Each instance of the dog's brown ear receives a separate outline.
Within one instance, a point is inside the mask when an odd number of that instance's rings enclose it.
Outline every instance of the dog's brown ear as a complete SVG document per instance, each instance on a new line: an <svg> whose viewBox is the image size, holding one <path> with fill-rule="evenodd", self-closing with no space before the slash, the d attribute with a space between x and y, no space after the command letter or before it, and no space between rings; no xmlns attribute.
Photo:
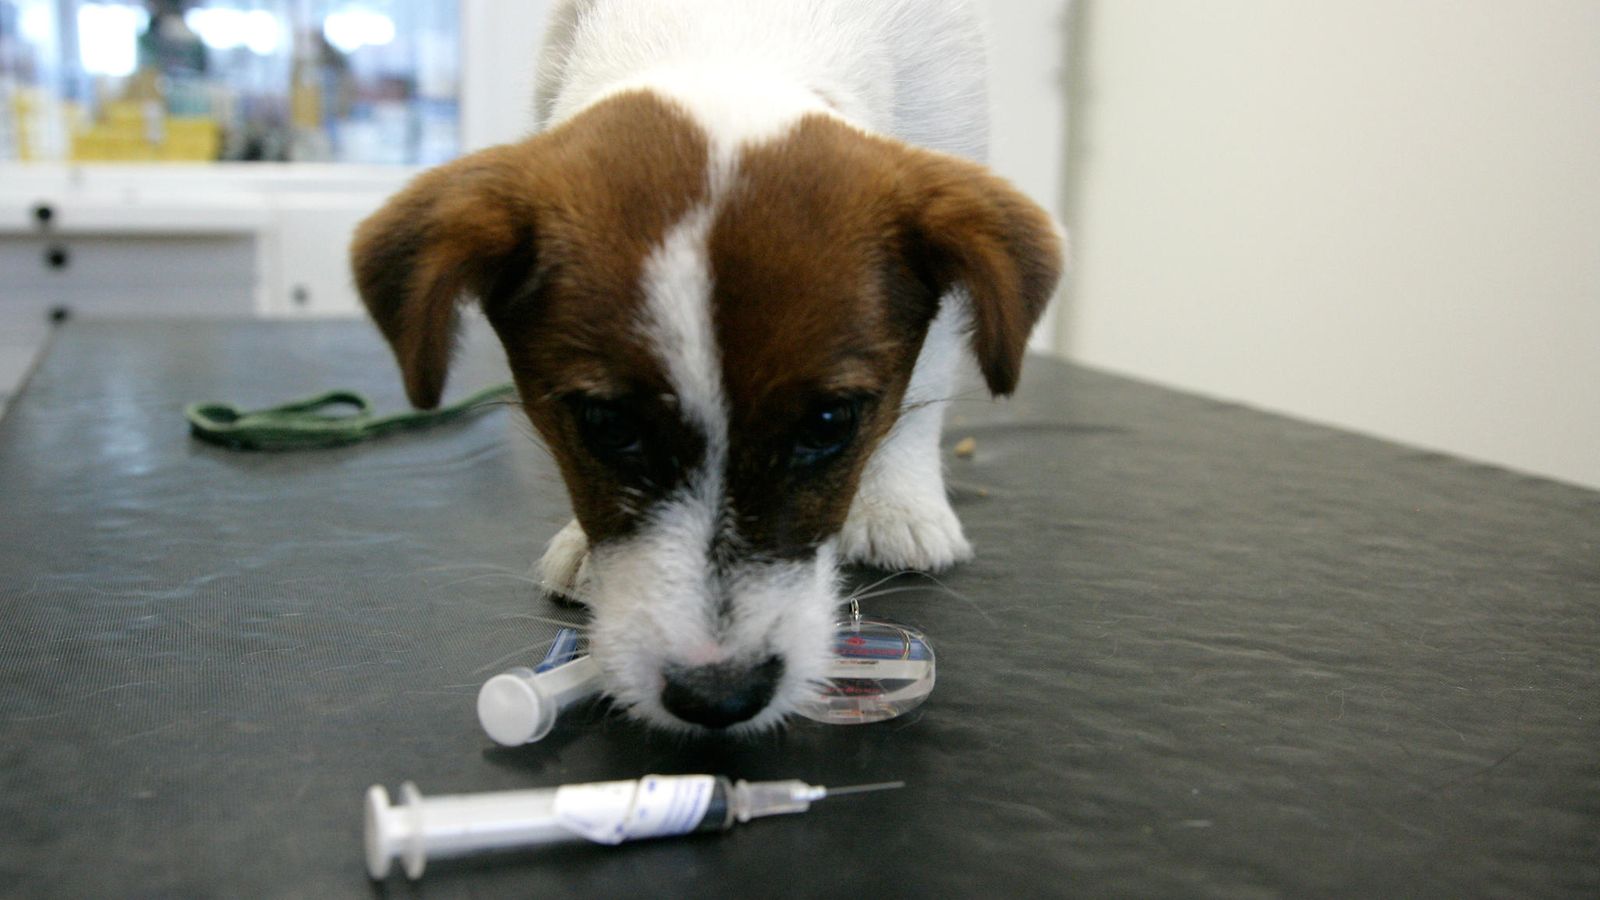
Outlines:
<svg viewBox="0 0 1600 900"><path fill-rule="evenodd" d="M913 265L938 296L957 284L965 288L971 299L973 350L989 389L996 396L1011 394L1016 386L1029 335L1054 293L1063 268L1063 234L1050 215L1004 180L979 165L961 159L918 151L913 158L911 237Z"/></svg>
<svg viewBox="0 0 1600 900"><path fill-rule="evenodd" d="M534 251L533 189L529 175L535 138L519 144L490 148L421 174L358 227L350 250L357 291L396 355L410 402L422 409L437 407L442 394L458 328L458 303L468 297L486 298L513 261L520 267L530 265Z"/></svg>

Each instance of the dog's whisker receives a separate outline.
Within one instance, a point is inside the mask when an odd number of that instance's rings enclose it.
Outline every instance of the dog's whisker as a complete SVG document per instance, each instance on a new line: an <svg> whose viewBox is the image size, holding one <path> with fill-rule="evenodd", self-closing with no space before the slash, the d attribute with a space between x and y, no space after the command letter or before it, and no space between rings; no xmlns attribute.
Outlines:
<svg viewBox="0 0 1600 900"><path fill-rule="evenodd" d="M932 581L946 594L960 600L969 605L991 626L995 626L999 624L978 601L966 595L951 588L938 578L929 573L923 572L918 574Z"/></svg>
<svg viewBox="0 0 1600 900"><path fill-rule="evenodd" d="M582 624L563 621L556 619L529 613L507 613L495 618L495 621L517 620L532 621L555 625L562 628L571 628L581 632L583 628Z"/></svg>
<svg viewBox="0 0 1600 900"><path fill-rule="evenodd" d="M551 463L555 463L555 455L531 423L525 422L520 428L533 446Z"/></svg>
<svg viewBox="0 0 1600 900"><path fill-rule="evenodd" d="M476 676L480 675L490 670L495 669L515 658L521 656L529 659L534 655L542 652L547 652L555 641L551 640L526 646L510 652L474 670L470 674Z"/></svg>
<svg viewBox="0 0 1600 900"><path fill-rule="evenodd" d="M902 573L894 573L883 577L869 585L852 590L843 600L847 602L861 599L869 591L887 582L899 578Z"/></svg>
<svg viewBox="0 0 1600 900"><path fill-rule="evenodd" d="M438 573L477 570L502 571L511 571L505 567L496 563L479 562L477 563L442 563L421 568L417 571L429 573Z"/></svg>
<svg viewBox="0 0 1600 900"><path fill-rule="evenodd" d="M973 598L951 588L937 577L929 573L915 570L904 570L885 577L865 587L853 591L843 599L845 603L856 602L899 593L930 589L927 585L906 585L888 588L880 591L873 591L877 586L904 575L919 576L933 583L933 588L942 593L960 600L969 605L991 626L999 623Z"/></svg>
<svg viewBox="0 0 1600 900"><path fill-rule="evenodd" d="M914 569L902 569L892 573L885 578L875 582L874 586L895 578L908 577L921 578L932 582L937 586L946 590L951 590L942 580L930 572Z"/></svg>
<svg viewBox="0 0 1600 900"><path fill-rule="evenodd" d="M507 572L505 573L495 573L499 576L516 581L523 582L541 589L545 587L545 582L541 579L537 577L526 573Z"/></svg>
<svg viewBox="0 0 1600 900"><path fill-rule="evenodd" d="M902 593L915 592L940 592L958 596L955 592L935 586L921 585L905 585L892 587L852 597L851 600L859 602Z"/></svg>
<svg viewBox="0 0 1600 900"><path fill-rule="evenodd" d="M941 404L977 402L989 403L993 401L981 388L968 391L937 397L904 402L901 407L901 412L916 410Z"/></svg>
<svg viewBox="0 0 1600 900"><path fill-rule="evenodd" d="M502 572L489 572L458 579L443 584L440 588L448 588L484 580L497 578L529 583L538 586L542 585L539 581L524 574L508 571Z"/></svg>

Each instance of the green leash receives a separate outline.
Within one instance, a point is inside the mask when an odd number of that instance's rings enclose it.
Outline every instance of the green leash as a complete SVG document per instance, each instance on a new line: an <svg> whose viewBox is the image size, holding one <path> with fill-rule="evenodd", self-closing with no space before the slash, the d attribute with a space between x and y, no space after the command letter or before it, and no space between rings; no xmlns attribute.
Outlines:
<svg viewBox="0 0 1600 900"><path fill-rule="evenodd" d="M414 411L381 416L374 415L369 399L354 391L336 390L262 410L244 411L223 403L195 403L184 408L194 437L232 449L276 451L327 448L359 443L398 431L424 428L449 422L497 406L515 395L514 385L507 383L484 388L455 403L432 411Z"/></svg>

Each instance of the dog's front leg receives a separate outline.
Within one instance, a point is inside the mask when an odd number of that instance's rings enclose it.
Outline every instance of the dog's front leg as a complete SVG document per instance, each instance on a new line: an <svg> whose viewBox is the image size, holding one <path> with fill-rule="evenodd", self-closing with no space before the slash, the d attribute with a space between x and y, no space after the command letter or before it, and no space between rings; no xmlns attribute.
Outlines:
<svg viewBox="0 0 1600 900"><path fill-rule="evenodd" d="M843 559L888 570L938 571L971 558L972 551L946 495L939 451L939 438L943 406L922 407L903 416L895 430L869 461L839 540Z"/></svg>
<svg viewBox="0 0 1600 900"><path fill-rule="evenodd" d="M972 558L972 550L946 494L939 446L945 406L955 383L955 368L961 352L961 304L947 302L931 325L912 377L901 417L868 462L840 537L841 559L891 570L938 571Z"/></svg>
<svg viewBox="0 0 1600 900"><path fill-rule="evenodd" d="M550 541L536 568L541 585L546 592L559 599L574 602L584 602L583 586L587 579L588 550L588 538L577 521L573 520L561 529Z"/></svg>

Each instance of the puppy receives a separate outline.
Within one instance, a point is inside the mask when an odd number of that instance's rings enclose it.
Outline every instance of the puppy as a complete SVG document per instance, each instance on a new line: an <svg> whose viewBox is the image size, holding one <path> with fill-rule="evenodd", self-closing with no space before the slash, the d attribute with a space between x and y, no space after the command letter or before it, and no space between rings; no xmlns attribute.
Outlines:
<svg viewBox="0 0 1600 900"><path fill-rule="evenodd" d="M1028 335L1055 288L1061 267L1060 231L1046 213L980 164L987 140L983 47L976 17L963 0L577 0L557 7L539 67L538 134L518 143L486 149L422 174L360 226L351 251L358 290L397 358L411 402L428 409L441 400L461 299L475 298L503 343L525 411L555 456L576 516L551 542L540 565L545 584L591 607L591 646L615 702L662 728L756 730L774 726L820 683L830 650L841 562L937 571L972 555L943 487L938 435L959 357L969 349L991 393L1006 396L1016 385Z"/></svg>

